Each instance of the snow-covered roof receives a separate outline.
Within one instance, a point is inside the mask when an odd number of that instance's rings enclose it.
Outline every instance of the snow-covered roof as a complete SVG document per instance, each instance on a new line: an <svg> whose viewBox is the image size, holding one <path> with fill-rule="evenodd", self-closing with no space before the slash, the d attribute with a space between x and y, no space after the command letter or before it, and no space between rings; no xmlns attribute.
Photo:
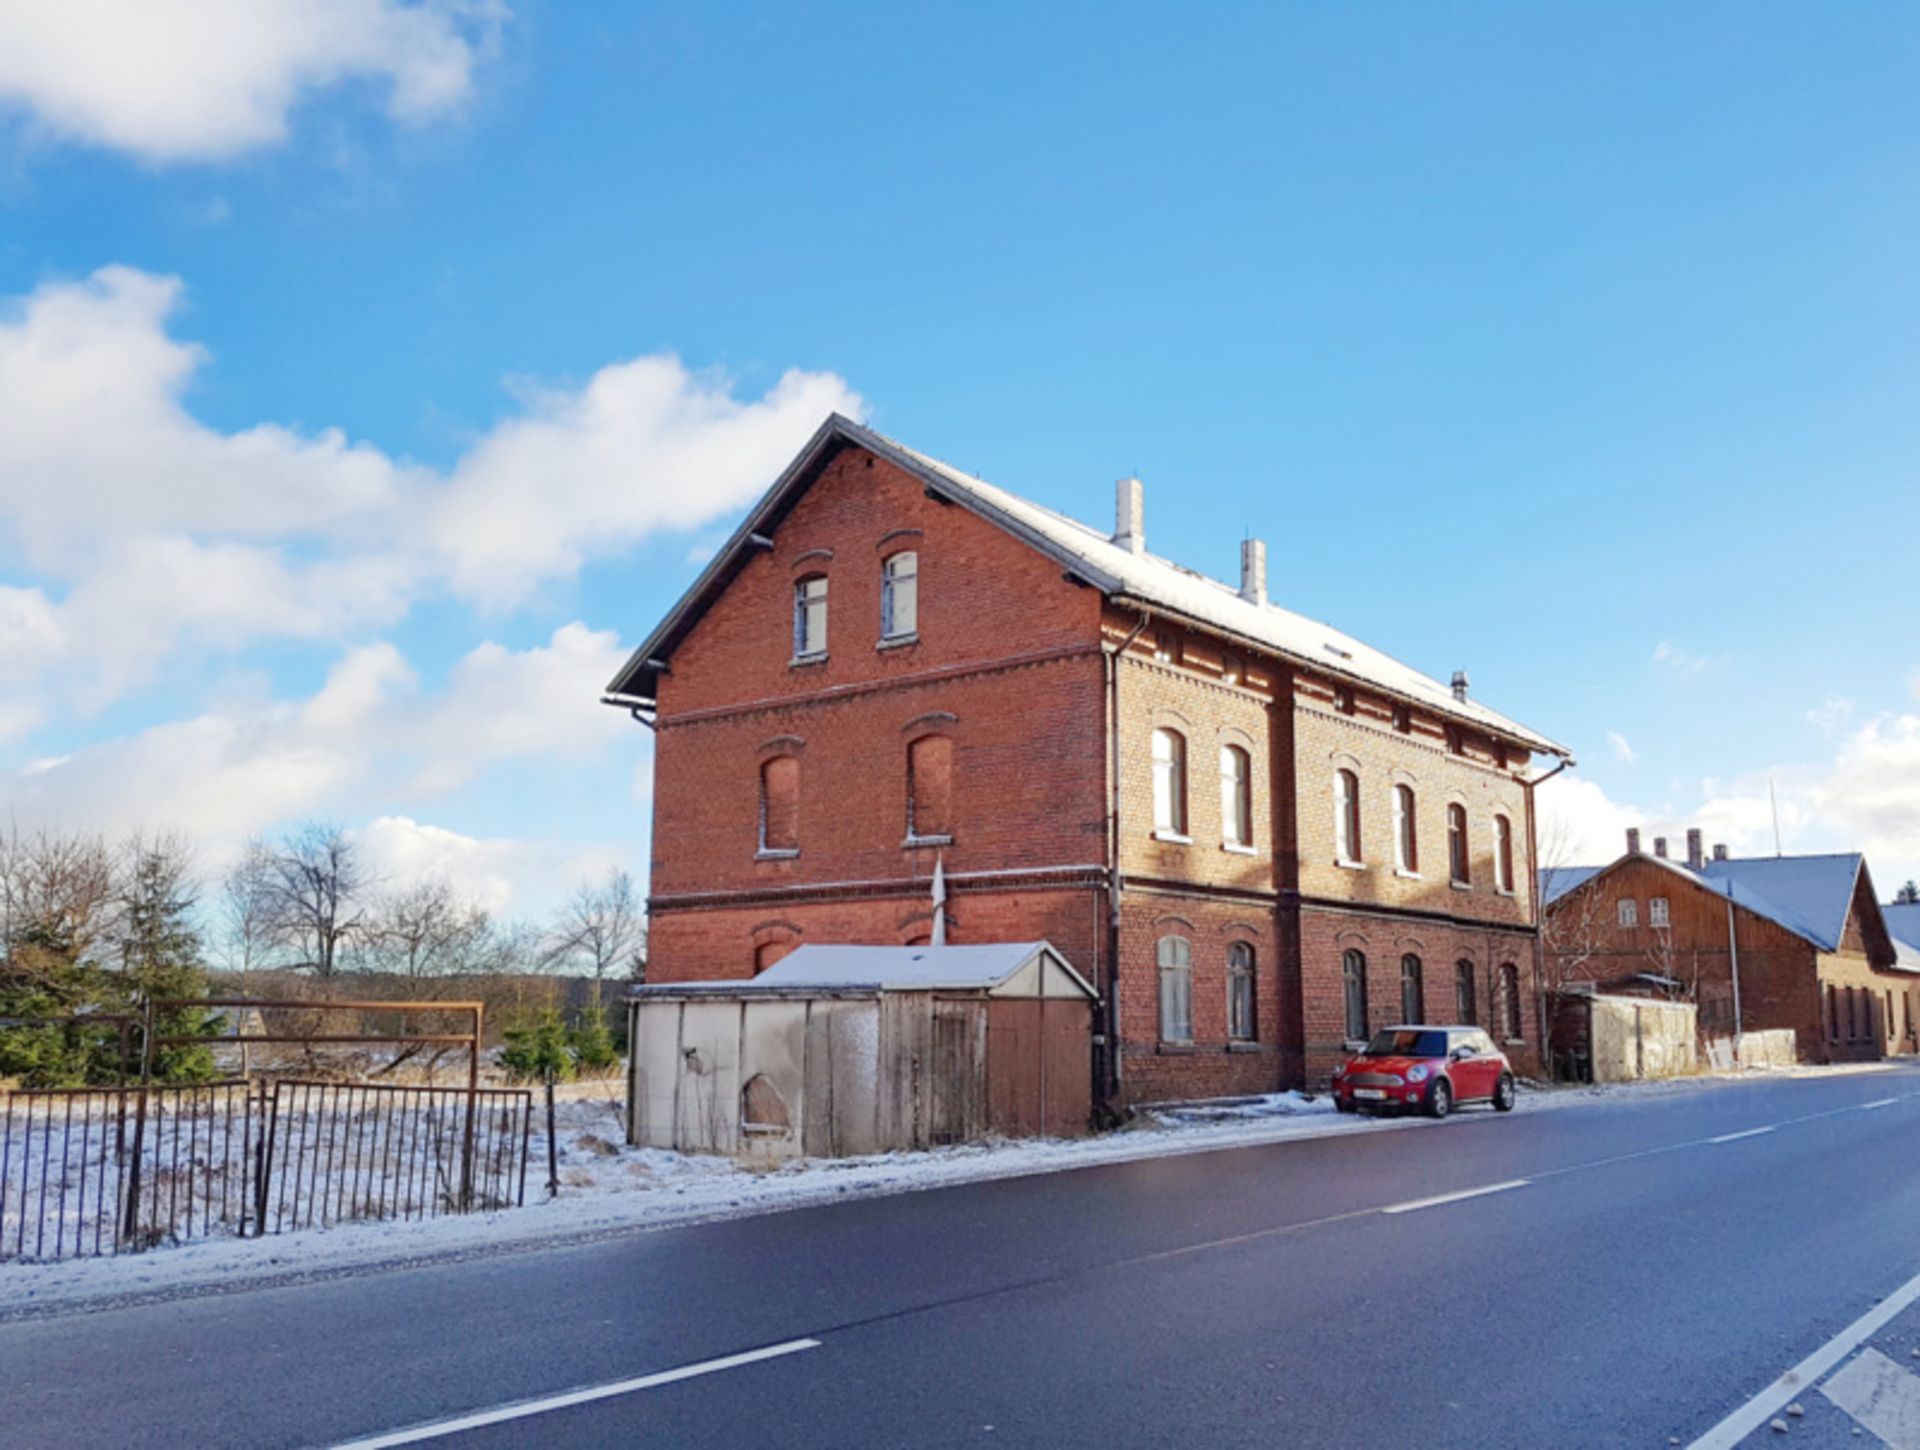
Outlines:
<svg viewBox="0 0 1920 1450"><path fill-rule="evenodd" d="M798 947L752 979L755 986L790 988L871 986L899 990L993 990L1009 988L1018 982L1034 988L1019 995L1094 995L1092 988L1045 941L914 947L843 944L809 944ZM1026 982L1023 975L1038 962L1046 967L1046 980Z"/></svg>
<svg viewBox="0 0 1920 1450"><path fill-rule="evenodd" d="M785 510L786 495L804 487L819 464L842 442L863 447L919 478L935 494L967 507L1049 555L1107 596L1167 611L1292 660L1372 685L1450 717L1471 722L1539 752L1571 759L1571 750L1470 699L1457 700L1450 687L1334 628L1279 607L1243 599L1236 588L1150 553L1135 553L1114 543L1109 535L965 473L835 414L776 482L689 591L607 687L608 701L619 704L650 702L659 665L716 587L729 578L743 555Z"/></svg>
<svg viewBox="0 0 1920 1450"><path fill-rule="evenodd" d="M1794 933L1824 952L1836 951L1841 943L1865 860L1859 853L1707 860L1698 873L1684 864L1654 855L1624 856L1609 865L1554 868L1542 872L1542 899L1549 907L1570 892L1628 860L1637 860L1658 866ZM1894 966L1900 970L1920 971L1920 950L1910 946L1904 954L1896 937Z"/></svg>
<svg viewBox="0 0 1920 1450"><path fill-rule="evenodd" d="M1897 941L1920 951L1920 903L1897 902L1882 906L1882 910L1890 931Z"/></svg>

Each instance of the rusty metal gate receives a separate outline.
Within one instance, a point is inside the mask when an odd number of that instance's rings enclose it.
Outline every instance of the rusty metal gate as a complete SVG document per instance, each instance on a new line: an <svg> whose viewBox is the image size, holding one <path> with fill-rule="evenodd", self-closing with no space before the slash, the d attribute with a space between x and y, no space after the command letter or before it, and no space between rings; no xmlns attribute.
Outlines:
<svg viewBox="0 0 1920 1450"><path fill-rule="evenodd" d="M0 1095L0 1260L48 1260L119 1253L222 1235L247 1236L370 1219L423 1218L523 1204L532 1095L523 1089L442 1088L282 1080L276 1082L21 1091Z"/></svg>

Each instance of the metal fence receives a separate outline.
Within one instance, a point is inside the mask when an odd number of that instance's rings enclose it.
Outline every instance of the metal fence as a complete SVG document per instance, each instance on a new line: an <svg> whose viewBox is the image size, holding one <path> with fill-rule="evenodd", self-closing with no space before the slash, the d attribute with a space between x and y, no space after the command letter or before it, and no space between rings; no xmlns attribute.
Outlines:
<svg viewBox="0 0 1920 1450"><path fill-rule="evenodd" d="M214 1236L276 1233L361 1219L408 1219L523 1204L532 1094L518 1089L438 1088L281 1080L276 1082L23 1091L0 1095L0 1259L44 1260L119 1253Z"/></svg>

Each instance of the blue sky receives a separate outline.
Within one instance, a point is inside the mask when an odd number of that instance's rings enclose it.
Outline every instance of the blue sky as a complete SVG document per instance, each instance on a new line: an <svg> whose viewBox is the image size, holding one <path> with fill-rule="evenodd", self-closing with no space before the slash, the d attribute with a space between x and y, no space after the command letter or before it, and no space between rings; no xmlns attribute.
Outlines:
<svg viewBox="0 0 1920 1450"><path fill-rule="evenodd" d="M1116 475L1143 476L1153 549L1224 577L1247 530L1271 541L1274 595L1441 676L1466 667L1482 699L1577 747L1577 785L1551 787L1580 855L1636 823L1768 847L1772 781L1788 849L1866 848L1883 891L1920 869L1920 666L1912 526L1919 439L1920 15L1907 5L848 6L245 4L197 25L152 0L139 23L102 23L79 5L0 20L0 791L26 824L183 825L218 859L244 834L319 815L365 830L392 874L449 871L502 911L538 911L579 874L647 859L644 733L592 702L606 665L642 635L825 408L844 407L922 449L1085 519L1106 520Z"/></svg>

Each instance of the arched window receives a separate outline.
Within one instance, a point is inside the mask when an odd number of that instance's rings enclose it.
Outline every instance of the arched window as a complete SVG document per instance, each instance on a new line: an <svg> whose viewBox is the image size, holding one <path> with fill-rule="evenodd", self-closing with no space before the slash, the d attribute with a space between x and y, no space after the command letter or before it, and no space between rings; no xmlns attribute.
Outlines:
<svg viewBox="0 0 1920 1450"><path fill-rule="evenodd" d="M1185 837L1187 832L1186 741L1179 732L1164 727L1153 731L1152 744L1154 827L1156 832Z"/></svg>
<svg viewBox="0 0 1920 1450"><path fill-rule="evenodd" d="M1447 813L1448 825L1448 837L1451 881L1463 885L1470 884L1470 859L1466 807L1457 803L1449 805Z"/></svg>
<svg viewBox="0 0 1920 1450"><path fill-rule="evenodd" d="M764 762L760 771L759 850L763 853L794 853L798 851L797 827L799 784L799 760L793 756L778 756Z"/></svg>
<svg viewBox="0 0 1920 1450"><path fill-rule="evenodd" d="M1403 955L1401 963L1401 1013L1403 1023L1418 1024L1424 1021L1424 1002L1423 965L1419 956L1411 953Z"/></svg>
<svg viewBox="0 0 1920 1450"><path fill-rule="evenodd" d="M1228 1027L1229 1039L1235 1041L1254 1041L1257 1036L1255 1009L1255 954L1252 946L1245 942L1232 942L1227 953Z"/></svg>
<svg viewBox="0 0 1920 1450"><path fill-rule="evenodd" d="M1252 846L1252 814L1251 810L1250 757L1246 750L1236 745L1224 745L1220 751L1222 831L1224 844L1245 847Z"/></svg>
<svg viewBox="0 0 1920 1450"><path fill-rule="evenodd" d="M1520 1041L1523 1036L1522 1005L1520 999L1517 968L1514 963L1505 963L1498 968L1496 1014L1503 1036L1510 1041Z"/></svg>
<svg viewBox="0 0 1920 1450"><path fill-rule="evenodd" d="M1343 768L1336 771L1334 781L1336 859L1343 864L1360 864L1362 850L1359 784L1357 776L1352 770Z"/></svg>
<svg viewBox="0 0 1920 1450"><path fill-rule="evenodd" d="M815 574L796 581L794 593L794 620L793 625L794 655L797 660L823 656L827 650L827 628L828 580L825 575Z"/></svg>
<svg viewBox="0 0 1920 1450"><path fill-rule="evenodd" d="M949 840L952 832L951 810L953 749L951 740L945 736L927 734L909 744L907 792L908 806L907 835L909 840Z"/></svg>
<svg viewBox="0 0 1920 1450"><path fill-rule="evenodd" d="M1394 823L1396 866L1399 870L1409 873L1418 873L1417 806L1415 794L1411 786L1400 784L1395 786L1394 795L1395 818Z"/></svg>
<svg viewBox="0 0 1920 1450"><path fill-rule="evenodd" d="M1457 960L1455 971L1456 1003L1456 1022L1461 1025L1477 1025L1477 1008L1474 966L1470 960Z"/></svg>
<svg viewBox="0 0 1920 1450"><path fill-rule="evenodd" d="M1160 1036L1163 1041L1181 1043L1192 1041L1191 994L1191 945L1184 937L1171 935L1160 938L1157 946L1160 998Z"/></svg>
<svg viewBox="0 0 1920 1450"><path fill-rule="evenodd" d="M1498 891L1511 895L1514 890L1514 874L1512 830L1510 819L1503 814L1495 815L1495 884Z"/></svg>
<svg viewBox="0 0 1920 1450"><path fill-rule="evenodd" d="M1358 950L1349 949L1343 953L1343 977L1346 1036L1349 1041L1360 1042L1368 1039L1367 980L1365 955Z"/></svg>
<svg viewBox="0 0 1920 1450"><path fill-rule="evenodd" d="M881 597L881 634L883 639L903 639L917 634L917 552L907 550L894 553L884 560Z"/></svg>

